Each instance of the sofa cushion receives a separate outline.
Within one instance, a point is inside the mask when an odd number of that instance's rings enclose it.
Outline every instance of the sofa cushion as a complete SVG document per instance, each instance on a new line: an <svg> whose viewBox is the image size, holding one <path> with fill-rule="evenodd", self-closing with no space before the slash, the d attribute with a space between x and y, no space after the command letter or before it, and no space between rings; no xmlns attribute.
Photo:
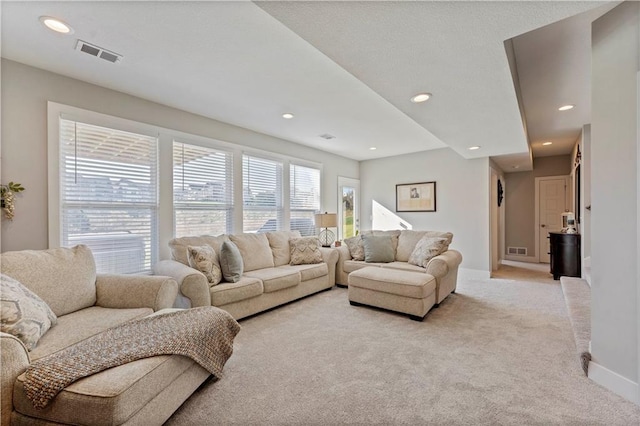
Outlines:
<svg viewBox="0 0 640 426"><path fill-rule="evenodd" d="M275 266L279 266L288 265L290 262L290 251L289 240L293 238L300 238L302 234L297 230L293 231L278 231L265 233L272 251L274 263Z"/></svg>
<svg viewBox="0 0 640 426"><path fill-rule="evenodd" d="M154 312L151 308L120 309L108 308L96 306L84 309L59 317L56 325L49 330L41 339L38 345L29 355L33 361L58 351L107 329L133 319L141 318Z"/></svg>
<svg viewBox="0 0 640 426"><path fill-rule="evenodd" d="M216 253L212 247L208 245L201 246L188 246L188 260L189 266L203 273L207 279L210 285L218 285L222 279L222 272L220 266L219 259Z"/></svg>
<svg viewBox="0 0 640 426"><path fill-rule="evenodd" d="M432 237L426 235L418 241L407 263L419 266L426 267L428 263L431 259L447 250L448 246L446 238Z"/></svg>
<svg viewBox="0 0 640 426"><path fill-rule="evenodd" d="M449 232L431 231L424 231L402 230L398 240L398 247L396 253L396 260L399 261L408 262L409 259L419 240L424 236L445 238L447 241L447 247L452 242L453 234Z"/></svg>
<svg viewBox="0 0 640 426"><path fill-rule="evenodd" d="M320 242L318 238L313 236L309 237L294 238L289 241L291 258L290 265L313 264L321 263L323 260L322 253L320 249Z"/></svg>
<svg viewBox="0 0 640 426"><path fill-rule="evenodd" d="M318 264L311 264L295 265L285 266L278 268L287 269L292 269L299 272L301 276L301 282L306 281L325 276L329 274L329 269L327 263L320 263Z"/></svg>
<svg viewBox="0 0 640 426"><path fill-rule="evenodd" d="M258 296L264 293L264 289L262 281L256 278L251 277L244 275L237 283L222 283L216 286L210 288L211 300L211 306L221 306Z"/></svg>
<svg viewBox="0 0 640 426"><path fill-rule="evenodd" d="M50 308L42 299L11 277L0 274L0 310L1 316L0 331L13 335L21 340L29 351L33 350L36 346L38 341L56 321L56 316Z"/></svg>
<svg viewBox="0 0 640 426"><path fill-rule="evenodd" d="M395 252L393 249L392 241L390 236L385 236L363 235L362 237L365 256L365 262L369 263L378 262L384 263L393 262L395 259Z"/></svg>
<svg viewBox="0 0 640 426"><path fill-rule="evenodd" d="M404 262L394 261L394 262L383 264L382 267L387 269L391 269L409 271L417 272L426 273L425 268L414 265Z"/></svg>
<svg viewBox="0 0 640 426"><path fill-rule="evenodd" d="M200 246L207 245L211 246L219 257L220 250L223 242L229 240L228 236L223 234L218 236L210 236L206 235L202 236L191 236L176 238L169 241L169 246L171 250L171 255L172 259L189 266L188 259L188 246Z"/></svg>
<svg viewBox="0 0 640 426"><path fill-rule="evenodd" d="M236 244L242 256L245 272L266 268L274 267L274 260L267 236L264 234L244 233L246 234L230 235L231 241Z"/></svg>
<svg viewBox="0 0 640 426"><path fill-rule="evenodd" d="M362 288L372 290L383 293L394 294L400 296L412 298L423 299L433 294L436 289L436 281L434 277L428 274L405 271L396 271L385 268L366 268L349 275L349 286Z"/></svg>
<svg viewBox="0 0 640 426"><path fill-rule="evenodd" d="M367 263L363 261L360 261L348 260L344 262L343 268L344 272L349 273L370 266L374 266L381 267L388 264L384 263Z"/></svg>
<svg viewBox="0 0 640 426"><path fill-rule="evenodd" d="M94 305L96 301L96 272L94 258L89 248L84 245L79 245L72 248L58 248L46 250L29 250L6 252L0 255L0 264L3 273L17 280L44 300L58 317Z"/></svg>
<svg viewBox="0 0 640 426"><path fill-rule="evenodd" d="M147 358L109 369L82 379L68 386L57 395L45 409L35 409L26 396L24 389L24 373L15 381L13 398L15 410L24 415L50 422L69 424L114 425L125 423L162 391L189 369L194 367L195 362L186 357L177 355L167 355Z"/></svg>
<svg viewBox="0 0 640 426"><path fill-rule="evenodd" d="M236 245L230 241L225 241L222 245L220 252L220 264L222 273L225 281L232 283L238 282L241 278L244 271L244 265L242 256Z"/></svg>
<svg viewBox="0 0 640 426"><path fill-rule="evenodd" d="M244 275L259 279L263 282L264 292L268 293L295 286L300 283L300 273L297 271L292 269L276 268L267 268L249 272Z"/></svg>
<svg viewBox="0 0 640 426"><path fill-rule="evenodd" d="M364 260L365 253L364 252L364 248L363 244L362 237L358 235L358 236L350 238L344 240L349 250L351 256L353 260L360 261Z"/></svg>

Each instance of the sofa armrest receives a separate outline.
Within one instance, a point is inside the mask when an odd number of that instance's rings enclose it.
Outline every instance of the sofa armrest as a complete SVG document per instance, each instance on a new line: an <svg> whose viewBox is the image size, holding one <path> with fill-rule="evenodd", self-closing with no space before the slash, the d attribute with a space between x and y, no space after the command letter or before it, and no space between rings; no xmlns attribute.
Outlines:
<svg viewBox="0 0 640 426"><path fill-rule="evenodd" d="M21 341L15 337L9 334L0 332L0 352L1 356L0 373L0 386L2 390L0 400L0 425L7 426L10 424L10 419L13 408L13 392L14 384L18 376L24 372L30 364L30 360L27 349Z"/></svg>
<svg viewBox="0 0 640 426"><path fill-rule="evenodd" d="M332 288L335 284L336 274L336 265L338 261L339 256L337 250L333 248L320 248L323 258L323 262L327 264L329 272L329 283Z"/></svg>
<svg viewBox="0 0 640 426"><path fill-rule="evenodd" d="M455 292L457 285L457 278L458 268L462 260L462 256L457 250L449 250L433 258L429 261L426 268L426 272L436 278L436 303L439 303L447 297L450 293Z"/></svg>
<svg viewBox="0 0 640 426"><path fill-rule="evenodd" d="M155 311L166 308L171 308L175 301L178 291L178 285L172 277L162 276L101 274L96 277L96 305L108 308L139 308L146 307L151 308Z"/></svg>
<svg viewBox="0 0 640 426"><path fill-rule="evenodd" d="M169 276L176 280L181 294L190 299L192 307L207 306L211 306L210 286L205 275L198 271L177 261L171 260L164 260L154 264L153 271L156 274Z"/></svg>
<svg viewBox="0 0 640 426"><path fill-rule="evenodd" d="M336 248L339 256L336 266L336 284L347 286L348 284L348 273L344 272L344 262L352 259L349 249L345 244L341 246Z"/></svg>

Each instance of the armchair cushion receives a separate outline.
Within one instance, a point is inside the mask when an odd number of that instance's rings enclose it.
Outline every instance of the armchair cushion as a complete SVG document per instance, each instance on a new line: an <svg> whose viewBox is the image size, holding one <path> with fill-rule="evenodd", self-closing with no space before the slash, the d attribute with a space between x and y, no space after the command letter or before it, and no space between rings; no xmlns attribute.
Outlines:
<svg viewBox="0 0 640 426"><path fill-rule="evenodd" d="M1 314L0 331L10 334L20 339L29 351L33 350L39 340L57 320L55 315L43 300L16 280L6 275L0 274L0 293L2 297L0 304Z"/></svg>
<svg viewBox="0 0 640 426"><path fill-rule="evenodd" d="M78 245L72 248L58 248L46 250L27 250L3 253L0 257L2 272L17 280L44 300L55 314L59 316L92 306L96 303L96 270L93 256L89 248L85 245Z"/></svg>

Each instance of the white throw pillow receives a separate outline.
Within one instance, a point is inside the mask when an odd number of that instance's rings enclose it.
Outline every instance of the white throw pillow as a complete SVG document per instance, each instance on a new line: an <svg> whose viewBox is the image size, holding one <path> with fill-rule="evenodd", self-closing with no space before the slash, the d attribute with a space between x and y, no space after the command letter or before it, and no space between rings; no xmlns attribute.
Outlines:
<svg viewBox="0 0 640 426"><path fill-rule="evenodd" d="M218 258L213 248L207 244L202 246L188 246L188 258L189 266L203 273L206 277L211 286L219 284L222 279L222 274Z"/></svg>
<svg viewBox="0 0 640 426"><path fill-rule="evenodd" d="M361 236L358 236L350 238L344 240L349 250L351 256L353 260L359 261L363 261L365 258L365 253L364 248L363 241Z"/></svg>
<svg viewBox="0 0 640 426"><path fill-rule="evenodd" d="M445 252L448 248L448 240L445 238L425 236L419 240L409 258L408 263L426 268L429 261L434 257Z"/></svg>

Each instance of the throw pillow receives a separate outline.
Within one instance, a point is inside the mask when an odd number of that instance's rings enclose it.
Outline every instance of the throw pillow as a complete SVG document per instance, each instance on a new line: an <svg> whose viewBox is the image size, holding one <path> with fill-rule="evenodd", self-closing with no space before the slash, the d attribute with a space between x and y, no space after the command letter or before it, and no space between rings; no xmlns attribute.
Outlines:
<svg viewBox="0 0 640 426"><path fill-rule="evenodd" d="M57 320L56 316L47 304L38 296L16 280L6 275L0 274L0 310L1 314L0 325L0 331L10 334L21 340L29 351L33 350L36 346L38 341Z"/></svg>
<svg viewBox="0 0 640 426"><path fill-rule="evenodd" d="M364 260L365 256L362 238L361 236L357 236L343 240L347 245L351 256L353 260L360 261Z"/></svg>
<svg viewBox="0 0 640 426"><path fill-rule="evenodd" d="M323 262L322 254L320 248L320 243L318 237L302 237L300 238L293 238L289 240L291 261L290 262L291 265L309 264L315 264Z"/></svg>
<svg viewBox="0 0 640 426"><path fill-rule="evenodd" d="M211 285L217 285L222 280L222 274L219 262L216 254L213 248L207 244L202 246L188 246L188 258L189 266L203 273Z"/></svg>
<svg viewBox="0 0 640 426"><path fill-rule="evenodd" d="M376 262L387 263L395 261L395 253L392 242L392 237L388 236L383 236L363 235L362 239L365 257L364 258L365 262Z"/></svg>
<svg viewBox="0 0 640 426"><path fill-rule="evenodd" d="M221 271L226 282L235 283L239 281L243 273L244 266L242 257L238 248L232 241L226 241L221 245L220 260Z"/></svg>
<svg viewBox="0 0 640 426"><path fill-rule="evenodd" d="M426 268L429 261L434 257L444 252L448 249L448 241L446 238L432 237L426 235L419 240L409 258L408 263Z"/></svg>

